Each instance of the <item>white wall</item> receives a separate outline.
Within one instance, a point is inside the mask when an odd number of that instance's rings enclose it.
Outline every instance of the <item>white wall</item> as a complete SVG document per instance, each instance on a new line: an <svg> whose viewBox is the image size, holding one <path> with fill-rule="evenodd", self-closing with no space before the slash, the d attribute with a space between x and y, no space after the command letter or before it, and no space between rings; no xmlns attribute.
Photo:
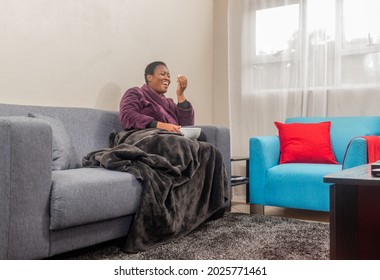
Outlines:
<svg viewBox="0 0 380 280"><path fill-rule="evenodd" d="M167 63L172 75L185 74L189 80L187 95L196 108L196 123L200 124L213 123L213 0L41 0L0 0L0 33L1 37L0 50L0 103L6 103L97 108L109 110L118 110L119 100L127 88L143 84L143 74L145 66L153 60L162 60ZM175 80L167 95L171 97L175 96Z"/></svg>
<svg viewBox="0 0 380 280"><path fill-rule="evenodd" d="M214 112L214 123L228 127L230 127L229 90L228 69L229 71L228 64L228 0L215 0L214 3L214 74L213 78L214 82L214 94L213 98Z"/></svg>

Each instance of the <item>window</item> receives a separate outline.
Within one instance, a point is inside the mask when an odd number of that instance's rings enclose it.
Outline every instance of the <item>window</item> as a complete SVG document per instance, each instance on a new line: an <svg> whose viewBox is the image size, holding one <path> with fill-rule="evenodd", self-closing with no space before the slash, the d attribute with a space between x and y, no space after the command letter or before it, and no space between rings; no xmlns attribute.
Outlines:
<svg viewBox="0 0 380 280"><path fill-rule="evenodd" d="M343 5L343 28L342 53L341 66L342 70L341 81L342 85L352 86L355 85L375 85L379 83L380 75L380 19L379 15L380 7L380 1L376 0L344 0Z"/></svg>
<svg viewBox="0 0 380 280"><path fill-rule="evenodd" d="M291 5L264 9L256 11L256 55L278 55L283 52L294 52L296 47L292 43L298 31L299 19L298 20L299 10L299 4L295 4ZM274 22L273 19L279 19Z"/></svg>
<svg viewBox="0 0 380 280"><path fill-rule="evenodd" d="M362 46L366 46L371 47L380 44L380 1L376 0L344 0L343 13L344 39L343 46L346 49L351 49Z"/></svg>
<svg viewBox="0 0 380 280"><path fill-rule="evenodd" d="M254 53L250 72L253 77L252 85L254 90L275 90L287 88L302 89L349 87L371 87L380 85L380 0L297 0L289 1L273 0L271 1L255 1L253 13L249 13L254 19L255 28L252 48Z"/></svg>

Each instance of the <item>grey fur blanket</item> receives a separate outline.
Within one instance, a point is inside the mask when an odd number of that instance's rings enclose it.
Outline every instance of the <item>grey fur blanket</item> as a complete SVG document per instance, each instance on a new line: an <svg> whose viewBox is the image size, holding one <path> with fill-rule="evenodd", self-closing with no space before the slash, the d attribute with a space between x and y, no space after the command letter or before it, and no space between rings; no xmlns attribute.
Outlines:
<svg viewBox="0 0 380 280"><path fill-rule="evenodd" d="M189 233L220 209L224 208L229 195L227 179L225 168L221 154L212 144L188 139L180 135L171 134L162 132L157 129L124 131L110 135L110 148L90 153L83 159L83 165L87 167L95 167L99 166L109 169L130 172L142 183L143 189L139 206L136 213L123 250L129 252L145 251L161 244L166 243Z"/></svg>

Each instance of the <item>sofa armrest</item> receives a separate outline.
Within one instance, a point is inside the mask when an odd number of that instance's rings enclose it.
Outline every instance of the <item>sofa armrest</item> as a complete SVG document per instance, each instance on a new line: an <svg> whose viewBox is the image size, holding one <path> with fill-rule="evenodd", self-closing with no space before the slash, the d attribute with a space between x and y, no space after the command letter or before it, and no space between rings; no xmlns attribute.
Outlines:
<svg viewBox="0 0 380 280"><path fill-rule="evenodd" d="M260 137L255 137L250 139L249 146L250 152L249 159L249 172L250 176L249 201L250 203L261 204L265 204L264 188L264 184L267 172L268 169L274 166L279 164L280 150L280 144L278 136L262 136Z"/></svg>
<svg viewBox="0 0 380 280"><path fill-rule="evenodd" d="M224 126L212 125L196 125L193 127L201 127L202 131L207 140L207 142L213 144L221 153L225 165L229 189L228 200L226 203L226 207L229 207L231 203L232 192L231 187L231 172L230 139L230 130Z"/></svg>
<svg viewBox="0 0 380 280"><path fill-rule="evenodd" d="M214 145L221 152L226 168L227 175L230 183L231 174L230 151L230 132L228 128L222 126L212 125L197 125L193 127L199 127L202 129L202 133L206 136L208 142Z"/></svg>
<svg viewBox="0 0 380 280"><path fill-rule="evenodd" d="M346 169L354 167L365 164L367 164L368 161L367 156L367 143L365 139L361 137L358 137L351 140L347 147L342 165L344 165L342 169Z"/></svg>
<svg viewBox="0 0 380 280"><path fill-rule="evenodd" d="M24 117L5 117L0 119L0 244L0 259L40 259L48 256L49 246L49 217L48 212L51 183L52 149L52 134L51 127L37 119Z"/></svg>

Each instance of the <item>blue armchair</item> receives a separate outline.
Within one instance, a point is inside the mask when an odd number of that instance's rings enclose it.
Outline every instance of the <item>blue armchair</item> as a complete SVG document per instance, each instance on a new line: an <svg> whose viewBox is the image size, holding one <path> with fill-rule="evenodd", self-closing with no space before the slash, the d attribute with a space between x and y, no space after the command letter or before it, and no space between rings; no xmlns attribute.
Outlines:
<svg viewBox="0 0 380 280"><path fill-rule="evenodd" d="M284 123L316 123L320 122L331 121L330 133L332 149L338 164L327 164L293 163L279 164L280 154L280 142L278 136L264 136L251 138L249 143L250 147L250 155L249 166L250 178L248 198L249 203L253 205L273 206L302 209L323 211L328 212L330 207L329 198L329 184L323 182L323 177L328 174L337 172L343 168L345 169L367 163L367 141L359 136L380 135L380 117L374 116L363 116L361 117L308 117L288 118Z"/></svg>

